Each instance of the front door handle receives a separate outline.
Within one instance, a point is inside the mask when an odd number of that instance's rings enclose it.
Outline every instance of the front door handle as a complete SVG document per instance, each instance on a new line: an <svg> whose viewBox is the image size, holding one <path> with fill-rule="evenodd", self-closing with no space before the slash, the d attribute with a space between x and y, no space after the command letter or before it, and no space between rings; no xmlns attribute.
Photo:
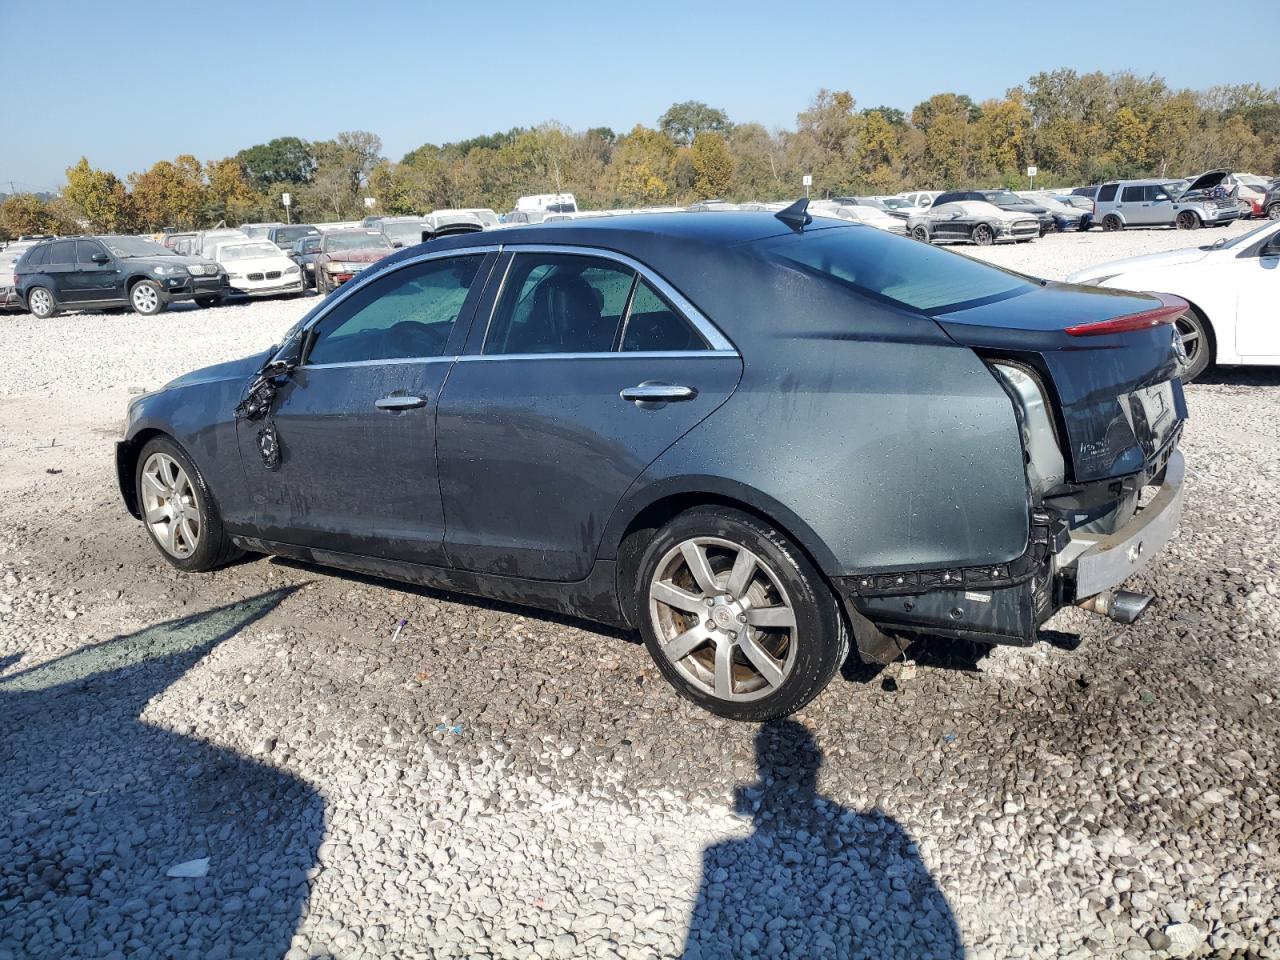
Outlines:
<svg viewBox="0 0 1280 960"><path fill-rule="evenodd" d="M395 411L406 410L421 407L427 405L427 401L424 397L412 396L392 395L380 399L375 402L375 406L380 410Z"/></svg>
<svg viewBox="0 0 1280 960"><path fill-rule="evenodd" d="M624 400L638 402L648 402L655 403L683 401L693 399L697 394L696 389L688 386L670 384L653 381L647 381L638 385L621 390L619 395Z"/></svg>

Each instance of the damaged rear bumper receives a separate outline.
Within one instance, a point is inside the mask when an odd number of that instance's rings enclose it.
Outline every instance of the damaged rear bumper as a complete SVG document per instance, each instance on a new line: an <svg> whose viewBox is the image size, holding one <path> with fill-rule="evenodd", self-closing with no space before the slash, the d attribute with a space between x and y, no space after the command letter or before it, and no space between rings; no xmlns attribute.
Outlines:
<svg viewBox="0 0 1280 960"><path fill-rule="evenodd" d="M1106 535L1071 531L1066 517L1052 511L1037 511L1033 518L1031 542L1026 554L1007 564L933 571L909 571L835 579L836 590L854 625L860 653L869 662L889 662L903 647L887 635L897 633L936 635L988 643L1026 645L1036 642L1039 626L1059 609L1111 589L1146 567L1174 534L1183 506L1185 466L1182 454L1175 449L1170 452L1154 496L1115 532Z"/></svg>

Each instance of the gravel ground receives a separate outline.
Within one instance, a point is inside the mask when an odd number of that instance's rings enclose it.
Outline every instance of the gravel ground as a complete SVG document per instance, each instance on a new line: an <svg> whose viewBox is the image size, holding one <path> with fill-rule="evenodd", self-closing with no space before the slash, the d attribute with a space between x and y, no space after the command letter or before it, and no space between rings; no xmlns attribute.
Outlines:
<svg viewBox="0 0 1280 960"><path fill-rule="evenodd" d="M129 314L0 319L0 862L0 957L940 957L1280 957L1280 688L1279 370L1216 374L1189 388L1189 497L1180 535L1136 585L1160 600L1133 628L1067 610L1033 649L918 643L916 674L852 666L794 720L764 729L717 720L676 698L633 637L564 618L272 560L250 560L212 574L181 576L163 563L117 501L110 453L129 390L266 345L314 299L137 317ZM1093 261L1185 244L1185 233L1054 236L1030 246L977 251L987 259L1058 277Z"/></svg>

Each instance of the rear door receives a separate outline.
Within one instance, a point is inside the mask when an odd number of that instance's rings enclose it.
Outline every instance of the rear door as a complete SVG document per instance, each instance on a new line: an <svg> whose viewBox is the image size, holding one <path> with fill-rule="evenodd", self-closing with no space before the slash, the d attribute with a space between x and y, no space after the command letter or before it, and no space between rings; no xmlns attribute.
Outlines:
<svg viewBox="0 0 1280 960"><path fill-rule="evenodd" d="M466 355L459 358L442 393L437 420L437 448L446 523L446 547L450 563L463 569L558 581L580 581L591 571L608 518L632 482L663 451L724 401L736 386L743 366L733 346L669 285L635 263L614 254L570 248L524 248L497 269L505 275L486 324L478 321Z"/></svg>
<svg viewBox="0 0 1280 960"><path fill-rule="evenodd" d="M61 303L76 302L75 281L73 275L76 269L76 240L62 240L50 243L42 272L48 276L53 288L54 298Z"/></svg>
<svg viewBox="0 0 1280 960"><path fill-rule="evenodd" d="M436 466L435 405L495 256L474 253L406 263L343 297L315 322L307 355L278 391L266 419L238 421L238 444L255 507L255 525L264 539L393 560L443 565L443 519ZM278 450L278 462L266 455Z"/></svg>

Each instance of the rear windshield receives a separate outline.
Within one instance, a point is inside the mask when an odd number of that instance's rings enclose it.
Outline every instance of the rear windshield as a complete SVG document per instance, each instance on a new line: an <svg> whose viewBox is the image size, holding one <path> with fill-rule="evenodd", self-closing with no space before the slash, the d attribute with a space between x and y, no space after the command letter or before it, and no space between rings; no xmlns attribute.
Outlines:
<svg viewBox="0 0 1280 960"><path fill-rule="evenodd" d="M966 256L869 227L836 227L808 233L776 237L764 242L764 247L775 259L815 275L831 279L862 294L925 314L939 314L1016 296L1036 289L1032 283L1019 275L978 262Z"/></svg>

